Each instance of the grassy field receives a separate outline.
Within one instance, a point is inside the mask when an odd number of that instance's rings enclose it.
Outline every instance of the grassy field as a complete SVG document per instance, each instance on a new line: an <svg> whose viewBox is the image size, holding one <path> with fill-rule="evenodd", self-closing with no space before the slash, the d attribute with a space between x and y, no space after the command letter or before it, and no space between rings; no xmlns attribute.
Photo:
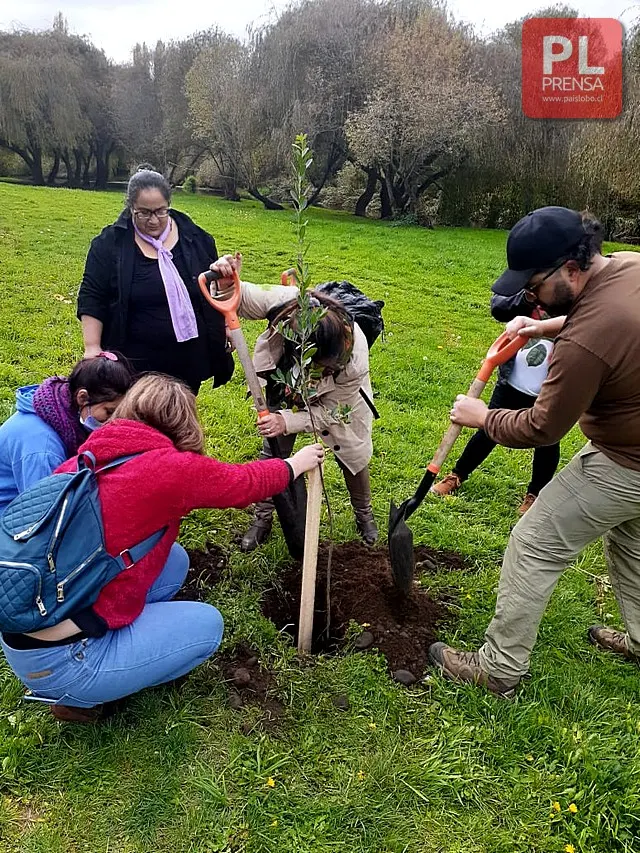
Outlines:
<svg viewBox="0 0 640 853"><path fill-rule="evenodd" d="M189 547L213 542L230 551L230 569L209 596L226 617L226 648L241 640L252 642L275 673L286 714L281 727L271 731L228 708L215 661L196 670L182 688L167 687L136 695L124 713L98 728L60 726L42 709L21 704L22 689L5 664L0 663L0 852L5 853L326 853L573 853L607 853L640 851L640 722L637 669L597 652L585 642L586 627L595 621L620 622L612 598L594 578L605 572L600 547L595 545L562 577L542 624L529 681L513 704L439 679L410 691L393 684L376 655L325 656L301 667L289 643L260 613L259 598L286 560L280 533L260 552L244 557L232 547L233 534L247 525L247 512L198 512L184 522L182 540ZM487 346L500 330L488 315L489 284L504 266L505 233L462 229L426 230L358 220L342 214L318 211L311 214L311 265L315 281L346 277L373 297L386 299L387 336L372 349L372 376L381 417L375 426L372 471L376 515L383 530L390 500L411 495L443 431L452 397L467 388ZM120 211L120 195L0 185L0 403L3 417L9 413L15 387L68 369L82 351L74 299L90 239ZM434 578L433 587L452 589L457 603L443 639L476 648L493 611L501 555L529 478L530 452L498 449L454 499L429 499L411 521L417 543L459 550L471 559L469 572ZM244 251L246 279L274 283L293 258L290 214L265 212L251 202L235 204L204 197L178 197L176 204L216 237L219 251ZM254 422L239 373L227 387L199 395L210 453L229 460L249 460L259 452ZM342 480L331 460L327 466L339 542L354 538L355 530ZM562 442L564 463L583 440L576 430ZM330 701L337 692L349 696L350 711L339 711ZM263 324L247 324L247 333L254 338Z"/></svg>

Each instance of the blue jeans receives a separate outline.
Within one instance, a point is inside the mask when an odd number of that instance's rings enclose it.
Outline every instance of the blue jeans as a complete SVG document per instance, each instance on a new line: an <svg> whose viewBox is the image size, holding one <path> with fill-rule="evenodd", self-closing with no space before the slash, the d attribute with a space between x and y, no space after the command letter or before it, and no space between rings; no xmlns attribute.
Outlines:
<svg viewBox="0 0 640 853"><path fill-rule="evenodd" d="M172 548L163 570L147 594L147 603L139 617L128 626L108 632L101 638L90 638L67 645L45 649L15 650L2 643L2 647L9 664L20 680L38 697L61 704L86 708L117 699L180 677L213 655L221 642L223 631L223 619L216 608L203 602L170 602L183 584L189 565L187 552L177 542Z"/></svg>

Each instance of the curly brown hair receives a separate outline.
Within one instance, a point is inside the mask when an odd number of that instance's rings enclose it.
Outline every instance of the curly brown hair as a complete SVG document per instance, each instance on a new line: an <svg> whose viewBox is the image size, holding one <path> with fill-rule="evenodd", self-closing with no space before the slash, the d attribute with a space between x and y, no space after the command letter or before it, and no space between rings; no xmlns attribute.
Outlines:
<svg viewBox="0 0 640 853"><path fill-rule="evenodd" d="M113 419L125 419L142 422L158 430L168 437L179 451L191 451L200 454L204 452L204 435L197 416L195 394L182 382L172 377L158 373L147 373L137 380L127 392L114 412Z"/></svg>

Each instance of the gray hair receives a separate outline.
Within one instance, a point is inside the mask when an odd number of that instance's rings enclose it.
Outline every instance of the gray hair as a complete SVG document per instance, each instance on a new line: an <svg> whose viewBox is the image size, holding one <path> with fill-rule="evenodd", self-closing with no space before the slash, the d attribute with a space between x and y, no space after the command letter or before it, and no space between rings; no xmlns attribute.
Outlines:
<svg viewBox="0 0 640 853"><path fill-rule="evenodd" d="M128 182L126 194L126 203L128 210L132 209L140 192L149 189L156 189L160 191L168 204L171 202L171 186L168 180L160 173L155 170L150 164L144 163L139 166Z"/></svg>

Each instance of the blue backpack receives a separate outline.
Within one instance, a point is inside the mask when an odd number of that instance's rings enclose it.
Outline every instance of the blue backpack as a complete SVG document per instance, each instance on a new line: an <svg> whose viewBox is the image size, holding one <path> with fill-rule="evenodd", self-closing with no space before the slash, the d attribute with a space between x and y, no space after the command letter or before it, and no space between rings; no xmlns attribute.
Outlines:
<svg viewBox="0 0 640 853"><path fill-rule="evenodd" d="M166 532L166 527L116 556L107 554L97 484L97 475L126 462L139 454L120 457L98 469L93 454L86 452L78 456L78 464L76 473L50 475L15 498L7 507L0 521L0 632L29 633L53 626L95 602L102 588L120 572L129 568L152 550Z"/></svg>

